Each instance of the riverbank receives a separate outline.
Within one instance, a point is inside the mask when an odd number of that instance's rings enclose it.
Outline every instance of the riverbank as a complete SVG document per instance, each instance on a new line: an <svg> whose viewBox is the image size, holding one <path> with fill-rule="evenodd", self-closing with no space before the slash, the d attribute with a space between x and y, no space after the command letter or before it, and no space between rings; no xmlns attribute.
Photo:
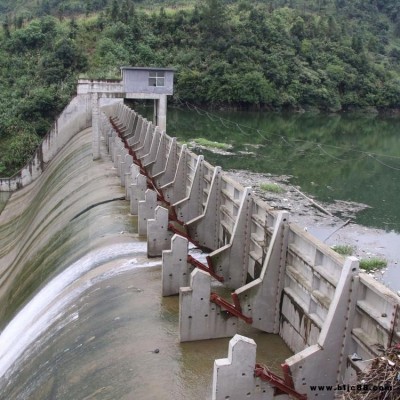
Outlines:
<svg viewBox="0 0 400 400"><path fill-rule="evenodd" d="M256 194L277 210L286 210L290 212L290 221L299 225L325 243L330 246L350 246L353 250L353 255L363 260L377 258L386 260L388 264L385 268L368 273L400 295L400 253L399 249L400 235L394 232L388 232L381 229L370 228L354 223L353 220L357 214L370 207L360 203L340 201L328 204L322 203L313 199L310 195L302 193L300 188L290 184L290 176L261 173L254 173L242 170L229 170L225 172L244 186L251 186Z"/></svg>

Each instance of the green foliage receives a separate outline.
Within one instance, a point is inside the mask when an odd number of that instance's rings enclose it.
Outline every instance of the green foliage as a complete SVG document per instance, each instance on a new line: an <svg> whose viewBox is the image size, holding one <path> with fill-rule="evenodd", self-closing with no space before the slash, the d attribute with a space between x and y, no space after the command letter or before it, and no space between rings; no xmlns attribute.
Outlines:
<svg viewBox="0 0 400 400"><path fill-rule="evenodd" d="M67 103L75 89L77 73L87 66L86 58L75 40L67 37L68 28L53 17L46 16L16 29L11 30L9 37L3 37L0 43L0 137L8 150L0 152L0 163L3 174L10 175L23 165L32 154L38 143L40 137L46 134L54 119Z"/></svg>
<svg viewBox="0 0 400 400"><path fill-rule="evenodd" d="M217 142L215 141L211 141L207 139L203 138L197 138L193 141L198 145L210 148L214 148L222 150L226 150L231 148L232 147L230 144Z"/></svg>
<svg viewBox="0 0 400 400"><path fill-rule="evenodd" d="M119 78L121 65L152 66L172 66L176 68L175 96L186 101L213 106L226 105L234 107L283 110L319 109L329 111L351 110L358 107L397 108L400 103L400 44L400 3L396 0L313 1L309 0L240 1L230 0L203 0L198 4L193 0L85 0L40 0L36 2L25 0L0 0L1 29L0 40L0 137L11 137L28 125L34 134L42 136L73 93L78 75L100 78ZM5 164L0 154L0 163Z"/></svg>
<svg viewBox="0 0 400 400"><path fill-rule="evenodd" d="M333 250L340 254L344 256L349 256L353 254L354 250L352 246L348 245L336 245L332 247Z"/></svg>
<svg viewBox="0 0 400 400"><path fill-rule="evenodd" d="M387 260L381 258L373 257L374 258L362 259L360 261L360 268L366 271L373 271L379 269L385 268L387 265Z"/></svg>
<svg viewBox="0 0 400 400"><path fill-rule="evenodd" d="M40 137L30 131L30 129L28 129L19 132L12 136L6 144L7 150L2 157L0 164L0 172L5 175L11 175L11 173L19 169L24 166L26 162L30 159L34 151L40 142Z"/></svg>
<svg viewBox="0 0 400 400"><path fill-rule="evenodd" d="M277 193L277 194L285 192L284 191L284 189L276 183L261 183L260 185L260 189L267 192Z"/></svg>

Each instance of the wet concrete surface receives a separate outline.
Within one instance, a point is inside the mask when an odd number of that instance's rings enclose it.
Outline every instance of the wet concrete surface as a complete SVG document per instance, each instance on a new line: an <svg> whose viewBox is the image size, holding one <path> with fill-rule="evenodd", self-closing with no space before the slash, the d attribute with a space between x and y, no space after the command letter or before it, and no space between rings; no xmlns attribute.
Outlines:
<svg viewBox="0 0 400 400"><path fill-rule="evenodd" d="M0 215L7 202L9 197L10 197L11 193L7 192L0 192Z"/></svg>
<svg viewBox="0 0 400 400"><path fill-rule="evenodd" d="M145 256L137 254L134 261L126 257L108 263L79 278L75 283L76 287L88 286L84 282L89 280L93 283L75 298L69 290L69 303L60 310L60 317L50 324L33 346L29 346L3 382L0 377L0 398L25 399L127 399L165 399L211 399L212 374L214 358L226 358L229 338L180 344L178 330L178 297L161 298L161 272L159 266L146 265ZM257 360L279 371L279 364L291 354L278 336L262 333L243 326L242 333L254 338L259 346ZM123 263L130 265L121 272L117 272ZM109 271L108 277L103 273Z"/></svg>

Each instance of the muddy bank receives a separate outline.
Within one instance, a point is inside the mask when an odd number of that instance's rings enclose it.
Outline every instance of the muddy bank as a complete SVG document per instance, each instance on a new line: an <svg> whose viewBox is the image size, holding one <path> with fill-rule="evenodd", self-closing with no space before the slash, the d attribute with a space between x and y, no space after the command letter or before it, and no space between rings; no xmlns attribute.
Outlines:
<svg viewBox="0 0 400 400"><path fill-rule="evenodd" d="M379 229L362 226L353 222L355 215L370 206L353 202L339 201L329 204L319 202L306 193L302 193L300 188L290 184L290 176L281 176L269 174L255 173L239 170L231 170L224 172L245 186L251 186L256 194L277 210L286 210L290 212L290 221L299 225L322 241L330 246L341 245L351 246L354 250L352 254L360 259L365 259L377 257L387 260L387 267L379 271L371 272L370 274L400 295L400 235L394 232L389 232ZM270 185L277 186L276 191L269 190ZM272 186L272 190L276 188Z"/></svg>

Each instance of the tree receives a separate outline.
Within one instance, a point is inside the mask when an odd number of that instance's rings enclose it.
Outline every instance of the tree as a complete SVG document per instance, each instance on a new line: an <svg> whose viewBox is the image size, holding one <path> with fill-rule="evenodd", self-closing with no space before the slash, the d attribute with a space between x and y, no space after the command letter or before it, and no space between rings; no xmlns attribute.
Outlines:
<svg viewBox="0 0 400 400"><path fill-rule="evenodd" d="M117 21L119 17L120 11L119 4L117 0L113 0L110 11L110 17L112 21Z"/></svg>
<svg viewBox="0 0 400 400"><path fill-rule="evenodd" d="M227 28L227 15L226 11L225 6L221 0L204 0L201 12L201 20L200 25L203 31L203 35L205 40L209 43L220 37L225 35Z"/></svg>
<svg viewBox="0 0 400 400"><path fill-rule="evenodd" d="M89 0L86 2L85 9L85 13L86 17L88 17L91 11L92 13L93 9L93 4L91 0Z"/></svg>
<svg viewBox="0 0 400 400"><path fill-rule="evenodd" d="M352 37L352 42L351 46L353 50L357 53L361 53L363 50L363 42L361 37L357 35L356 35Z"/></svg>
<svg viewBox="0 0 400 400"><path fill-rule="evenodd" d="M292 26L290 30L290 32L293 36L297 37L300 41L304 39L305 35L304 22L303 18L299 17L297 17Z"/></svg>
<svg viewBox="0 0 400 400"><path fill-rule="evenodd" d="M3 27L4 35L6 38L10 38L10 34L9 19L8 15L6 15L4 20L3 23Z"/></svg>

